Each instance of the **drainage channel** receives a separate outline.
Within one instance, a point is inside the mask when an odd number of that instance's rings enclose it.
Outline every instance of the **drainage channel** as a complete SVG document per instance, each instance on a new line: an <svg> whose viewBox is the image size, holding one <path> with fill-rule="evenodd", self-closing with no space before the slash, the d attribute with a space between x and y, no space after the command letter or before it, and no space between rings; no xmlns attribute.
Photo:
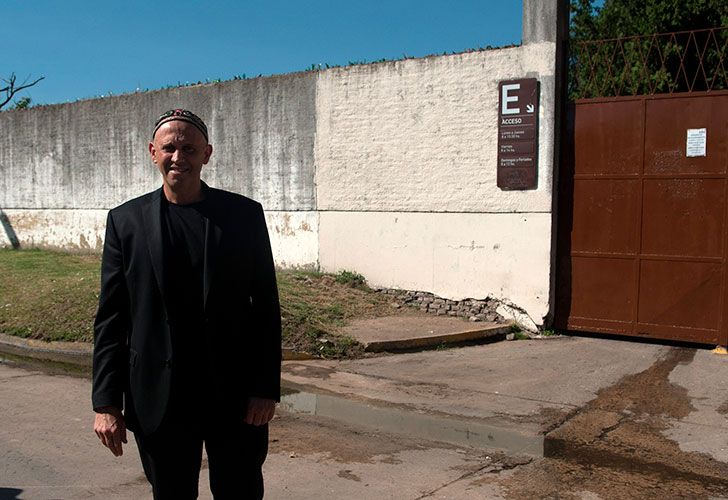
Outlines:
<svg viewBox="0 0 728 500"><path fill-rule="evenodd" d="M539 434L529 434L516 427L511 428L492 425L482 421L452 417L444 417L425 413L386 406L379 406L340 397L303 391L295 391L282 395L281 400L281 408L286 411L324 417L381 432L462 446L488 450L500 450L505 452L542 458L544 450L544 436Z"/></svg>

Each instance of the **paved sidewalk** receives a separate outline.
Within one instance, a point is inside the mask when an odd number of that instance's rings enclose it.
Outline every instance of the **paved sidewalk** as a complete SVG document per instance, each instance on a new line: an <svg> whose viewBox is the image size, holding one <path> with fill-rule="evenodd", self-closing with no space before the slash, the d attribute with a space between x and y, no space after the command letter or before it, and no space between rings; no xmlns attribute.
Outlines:
<svg viewBox="0 0 728 500"><path fill-rule="evenodd" d="M562 337L537 340L502 342L486 345L340 361L292 361L284 363L283 384L295 391L283 399L290 410L335 418L385 432L394 432L462 445L496 448L512 453L561 457L597 462L602 455L623 466L650 467L706 481L728 476L728 398L728 356L715 355L710 351L608 339Z"/></svg>

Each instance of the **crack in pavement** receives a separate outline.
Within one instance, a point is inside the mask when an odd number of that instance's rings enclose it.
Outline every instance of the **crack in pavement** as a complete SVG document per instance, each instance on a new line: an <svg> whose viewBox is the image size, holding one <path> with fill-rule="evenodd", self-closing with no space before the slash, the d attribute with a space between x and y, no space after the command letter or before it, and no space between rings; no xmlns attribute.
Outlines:
<svg viewBox="0 0 728 500"><path fill-rule="evenodd" d="M608 437L611 432L621 426L625 420L627 416L622 415L616 423L603 428L600 434L596 440L602 440Z"/></svg>
<svg viewBox="0 0 728 500"><path fill-rule="evenodd" d="M438 492L449 486L461 481L472 477L482 472L491 473L497 473L502 471L509 470L526 465L532 462L534 458L528 457L507 457L503 456L503 462L491 460L491 463L474 470L467 472L460 476L438 487L433 490L418 497L414 500L420 500L431 497ZM493 470L485 470L491 468Z"/></svg>
<svg viewBox="0 0 728 500"><path fill-rule="evenodd" d="M0 383L3 383L17 379L33 377L37 377L42 375L44 374L38 373L27 373L29 374L17 375L5 376L1 378L0 379Z"/></svg>

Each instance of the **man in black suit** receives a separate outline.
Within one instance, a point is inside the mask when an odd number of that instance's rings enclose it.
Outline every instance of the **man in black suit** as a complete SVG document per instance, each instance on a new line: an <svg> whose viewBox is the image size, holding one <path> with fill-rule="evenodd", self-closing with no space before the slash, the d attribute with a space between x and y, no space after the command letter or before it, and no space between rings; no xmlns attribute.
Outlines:
<svg viewBox="0 0 728 500"><path fill-rule="evenodd" d="M240 195L208 187L199 177L212 152L205 123L188 110L177 109L164 113L155 124L148 150L164 181L161 188L109 211L102 262L101 291L95 325L92 404L96 415L93 430L114 455L121 456L127 428L134 432L145 473L157 499L197 498L203 442L208 456L211 489L215 498L263 498L262 465L267 453L268 429L280 394L281 322L273 260L262 207L258 203Z"/></svg>

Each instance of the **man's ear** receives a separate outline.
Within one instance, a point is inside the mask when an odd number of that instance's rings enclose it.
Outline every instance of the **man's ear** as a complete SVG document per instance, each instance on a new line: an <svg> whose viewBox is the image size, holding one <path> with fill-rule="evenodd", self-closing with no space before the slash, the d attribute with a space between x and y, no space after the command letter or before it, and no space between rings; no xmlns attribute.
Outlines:
<svg viewBox="0 0 728 500"><path fill-rule="evenodd" d="M156 162L156 157L155 159L156 154L156 150L155 150L153 142L150 142L148 146L148 149L153 162Z"/></svg>
<svg viewBox="0 0 728 500"><path fill-rule="evenodd" d="M205 155L203 161L203 165L208 163L212 153L213 148L211 144L207 144L205 150Z"/></svg>

